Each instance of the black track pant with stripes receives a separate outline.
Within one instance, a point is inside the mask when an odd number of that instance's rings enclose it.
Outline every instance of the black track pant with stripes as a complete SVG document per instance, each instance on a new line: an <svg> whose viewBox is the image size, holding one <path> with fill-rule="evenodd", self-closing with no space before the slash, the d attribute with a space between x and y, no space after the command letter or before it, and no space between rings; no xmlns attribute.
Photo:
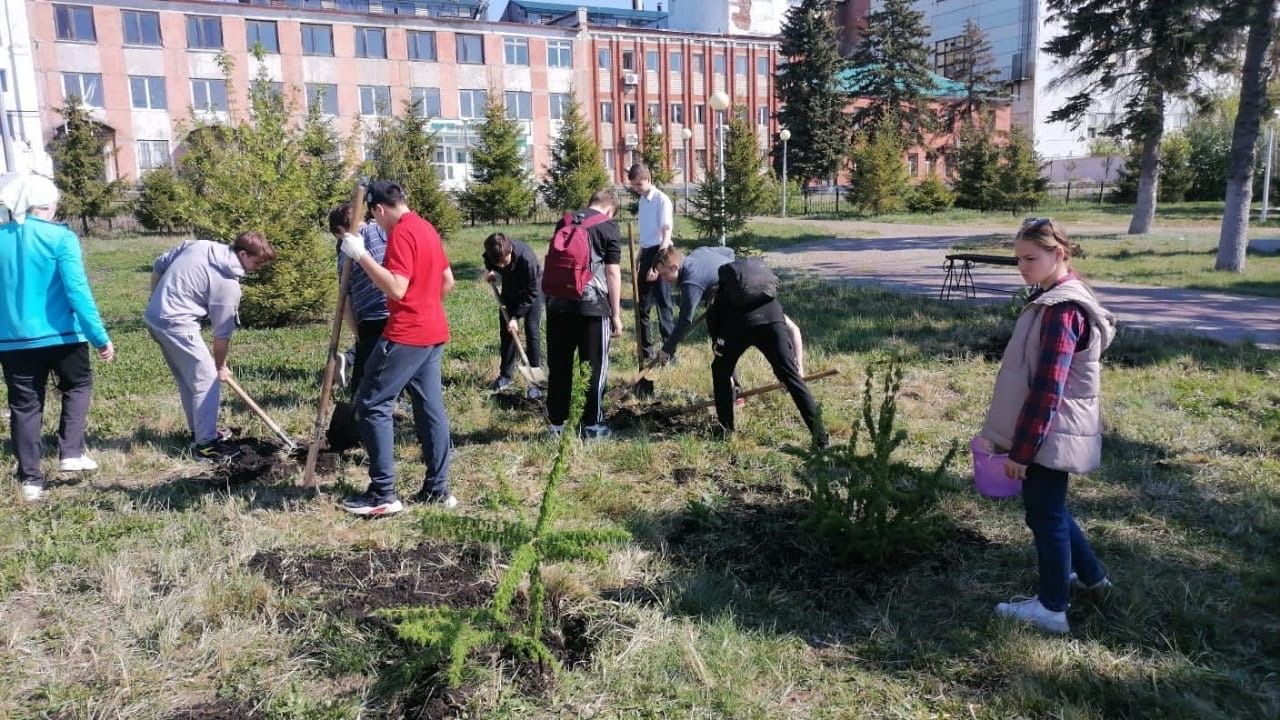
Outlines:
<svg viewBox="0 0 1280 720"><path fill-rule="evenodd" d="M571 394L575 363L589 363L591 371L581 425L586 426L604 424L603 397L608 375L608 357L611 331L610 318L572 314L547 313L547 360L548 382L547 410L549 423L561 426L568 417L571 401Z"/></svg>

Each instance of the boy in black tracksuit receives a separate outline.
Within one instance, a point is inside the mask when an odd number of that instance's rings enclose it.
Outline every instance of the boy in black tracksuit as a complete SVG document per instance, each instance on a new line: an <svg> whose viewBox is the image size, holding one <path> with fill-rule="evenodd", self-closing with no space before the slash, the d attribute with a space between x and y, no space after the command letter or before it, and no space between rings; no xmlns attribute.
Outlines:
<svg viewBox="0 0 1280 720"><path fill-rule="evenodd" d="M603 190L593 194L589 207L573 214L576 223L605 213L610 219L587 229L590 238L593 276L580 300L547 297L547 331L548 381L547 411L551 434L558 436L569 413L575 361L589 363L591 372L580 429L582 436L593 439L606 438L612 433L604 422L603 396L607 379L609 346L611 338L620 336L622 331L620 308L622 239L616 225L611 219L616 212L617 199L611 190ZM557 232L564 225L563 218L556 226Z"/></svg>
<svg viewBox="0 0 1280 720"><path fill-rule="evenodd" d="M714 358L711 367L717 416L720 425L727 433L734 430L734 405L736 389L733 377L738 360L749 347L756 347L765 356L778 380L785 385L811 434L814 444L825 447L829 439L819 416L818 407L799 370L796 351L783 309L778 299L770 299L756 306L747 308L735 307L728 299L728 293L721 292L716 295L707 316L708 329L712 337ZM735 261L719 268L720 288L734 282L734 267L746 261Z"/></svg>
<svg viewBox="0 0 1280 720"><path fill-rule="evenodd" d="M518 331L518 319L525 321L525 338L524 347L531 367L542 367L541 340L541 322L543 307L543 298L541 288L541 267L534 251L525 243L507 238L503 233L494 233L485 240L484 259L487 281L491 283L501 280L500 299L506 314L499 312L500 352L501 362L499 374L489 388L495 391L501 390L510 384L519 359L512 336ZM529 398L541 397L540 389L531 386L526 391Z"/></svg>

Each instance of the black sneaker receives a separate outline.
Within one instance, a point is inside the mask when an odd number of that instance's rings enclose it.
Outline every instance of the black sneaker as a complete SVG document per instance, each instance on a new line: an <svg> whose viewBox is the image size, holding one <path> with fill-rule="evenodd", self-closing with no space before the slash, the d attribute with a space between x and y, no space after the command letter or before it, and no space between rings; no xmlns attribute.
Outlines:
<svg viewBox="0 0 1280 720"><path fill-rule="evenodd" d="M192 450L193 456L198 460L213 462L221 462L230 461L241 454L240 448L221 441L216 441L195 446Z"/></svg>
<svg viewBox="0 0 1280 720"><path fill-rule="evenodd" d="M489 384L488 389L493 392L499 392L511 385L513 381L510 378L499 376L493 382Z"/></svg>
<svg viewBox="0 0 1280 720"><path fill-rule="evenodd" d="M389 498L378 498L368 493L359 495L348 498L342 502L341 508L345 511L358 516L375 517L392 515L400 512L405 508L400 500L393 496Z"/></svg>
<svg viewBox="0 0 1280 720"><path fill-rule="evenodd" d="M460 503L452 493L438 494L424 489L416 494L414 498L415 502L428 505L432 505L444 509L449 510L457 507Z"/></svg>

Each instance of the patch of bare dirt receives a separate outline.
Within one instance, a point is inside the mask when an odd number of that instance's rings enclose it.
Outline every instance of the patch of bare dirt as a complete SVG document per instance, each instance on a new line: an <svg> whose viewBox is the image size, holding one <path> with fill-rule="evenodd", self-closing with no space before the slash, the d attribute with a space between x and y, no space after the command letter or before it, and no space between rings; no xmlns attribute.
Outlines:
<svg viewBox="0 0 1280 720"><path fill-rule="evenodd" d="M229 444L238 448L240 452L238 456L216 466L215 473L219 478L230 484L253 482L276 482L287 478L302 470L308 449L303 445L291 451L279 443L259 438L246 437L232 440ZM341 466L340 454L323 451L317 457L316 473L323 476L335 474Z"/></svg>
<svg viewBox="0 0 1280 720"><path fill-rule="evenodd" d="M221 700L213 702L197 704L183 708L168 716L167 720L258 720L265 717L262 713L257 711L250 705L243 703Z"/></svg>

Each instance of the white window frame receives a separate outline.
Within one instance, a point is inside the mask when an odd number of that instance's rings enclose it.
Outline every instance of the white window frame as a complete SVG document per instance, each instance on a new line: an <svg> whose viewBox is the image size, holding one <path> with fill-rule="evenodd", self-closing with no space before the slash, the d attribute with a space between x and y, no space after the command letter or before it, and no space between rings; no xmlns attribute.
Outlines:
<svg viewBox="0 0 1280 720"><path fill-rule="evenodd" d="M139 172L172 166L172 159L169 148L169 141L164 139L156 140L150 140L138 139L136 143L136 162ZM157 153L164 159L160 162L156 162Z"/></svg>
<svg viewBox="0 0 1280 720"><path fill-rule="evenodd" d="M509 90L504 92L504 106L506 110L508 118L519 120L533 120L533 112L532 93L527 91L515 91ZM513 111L513 99L515 107Z"/></svg>
<svg viewBox="0 0 1280 720"><path fill-rule="evenodd" d="M82 105L89 107L104 108L105 104L103 94L102 73L62 72L62 82L64 99L74 96L79 98Z"/></svg>
<svg viewBox="0 0 1280 720"><path fill-rule="evenodd" d="M573 68L573 48L572 41L568 40L552 40L547 42L547 66L555 68Z"/></svg>
<svg viewBox="0 0 1280 720"><path fill-rule="evenodd" d="M391 107L390 86L382 85L358 85L360 115L367 117L376 117L389 116L392 111Z"/></svg>
<svg viewBox="0 0 1280 720"><path fill-rule="evenodd" d="M164 76L153 76L129 75L131 109L138 110L167 110L167 90ZM134 80L141 81L142 95L141 99L136 91L138 87ZM157 105L155 89L158 85L159 89L160 101ZM143 104L138 104L140 99Z"/></svg>
<svg viewBox="0 0 1280 720"><path fill-rule="evenodd" d="M529 66L530 62L529 43L527 38L519 37L507 36L503 38L503 45L504 63L509 66Z"/></svg>
<svg viewBox="0 0 1280 720"><path fill-rule="evenodd" d="M220 78L192 78L190 82L192 94L192 107L201 112L228 112L227 90L225 80ZM221 87L222 107L215 107L213 103L215 94L214 89ZM202 105L198 98L203 92L206 102Z"/></svg>

